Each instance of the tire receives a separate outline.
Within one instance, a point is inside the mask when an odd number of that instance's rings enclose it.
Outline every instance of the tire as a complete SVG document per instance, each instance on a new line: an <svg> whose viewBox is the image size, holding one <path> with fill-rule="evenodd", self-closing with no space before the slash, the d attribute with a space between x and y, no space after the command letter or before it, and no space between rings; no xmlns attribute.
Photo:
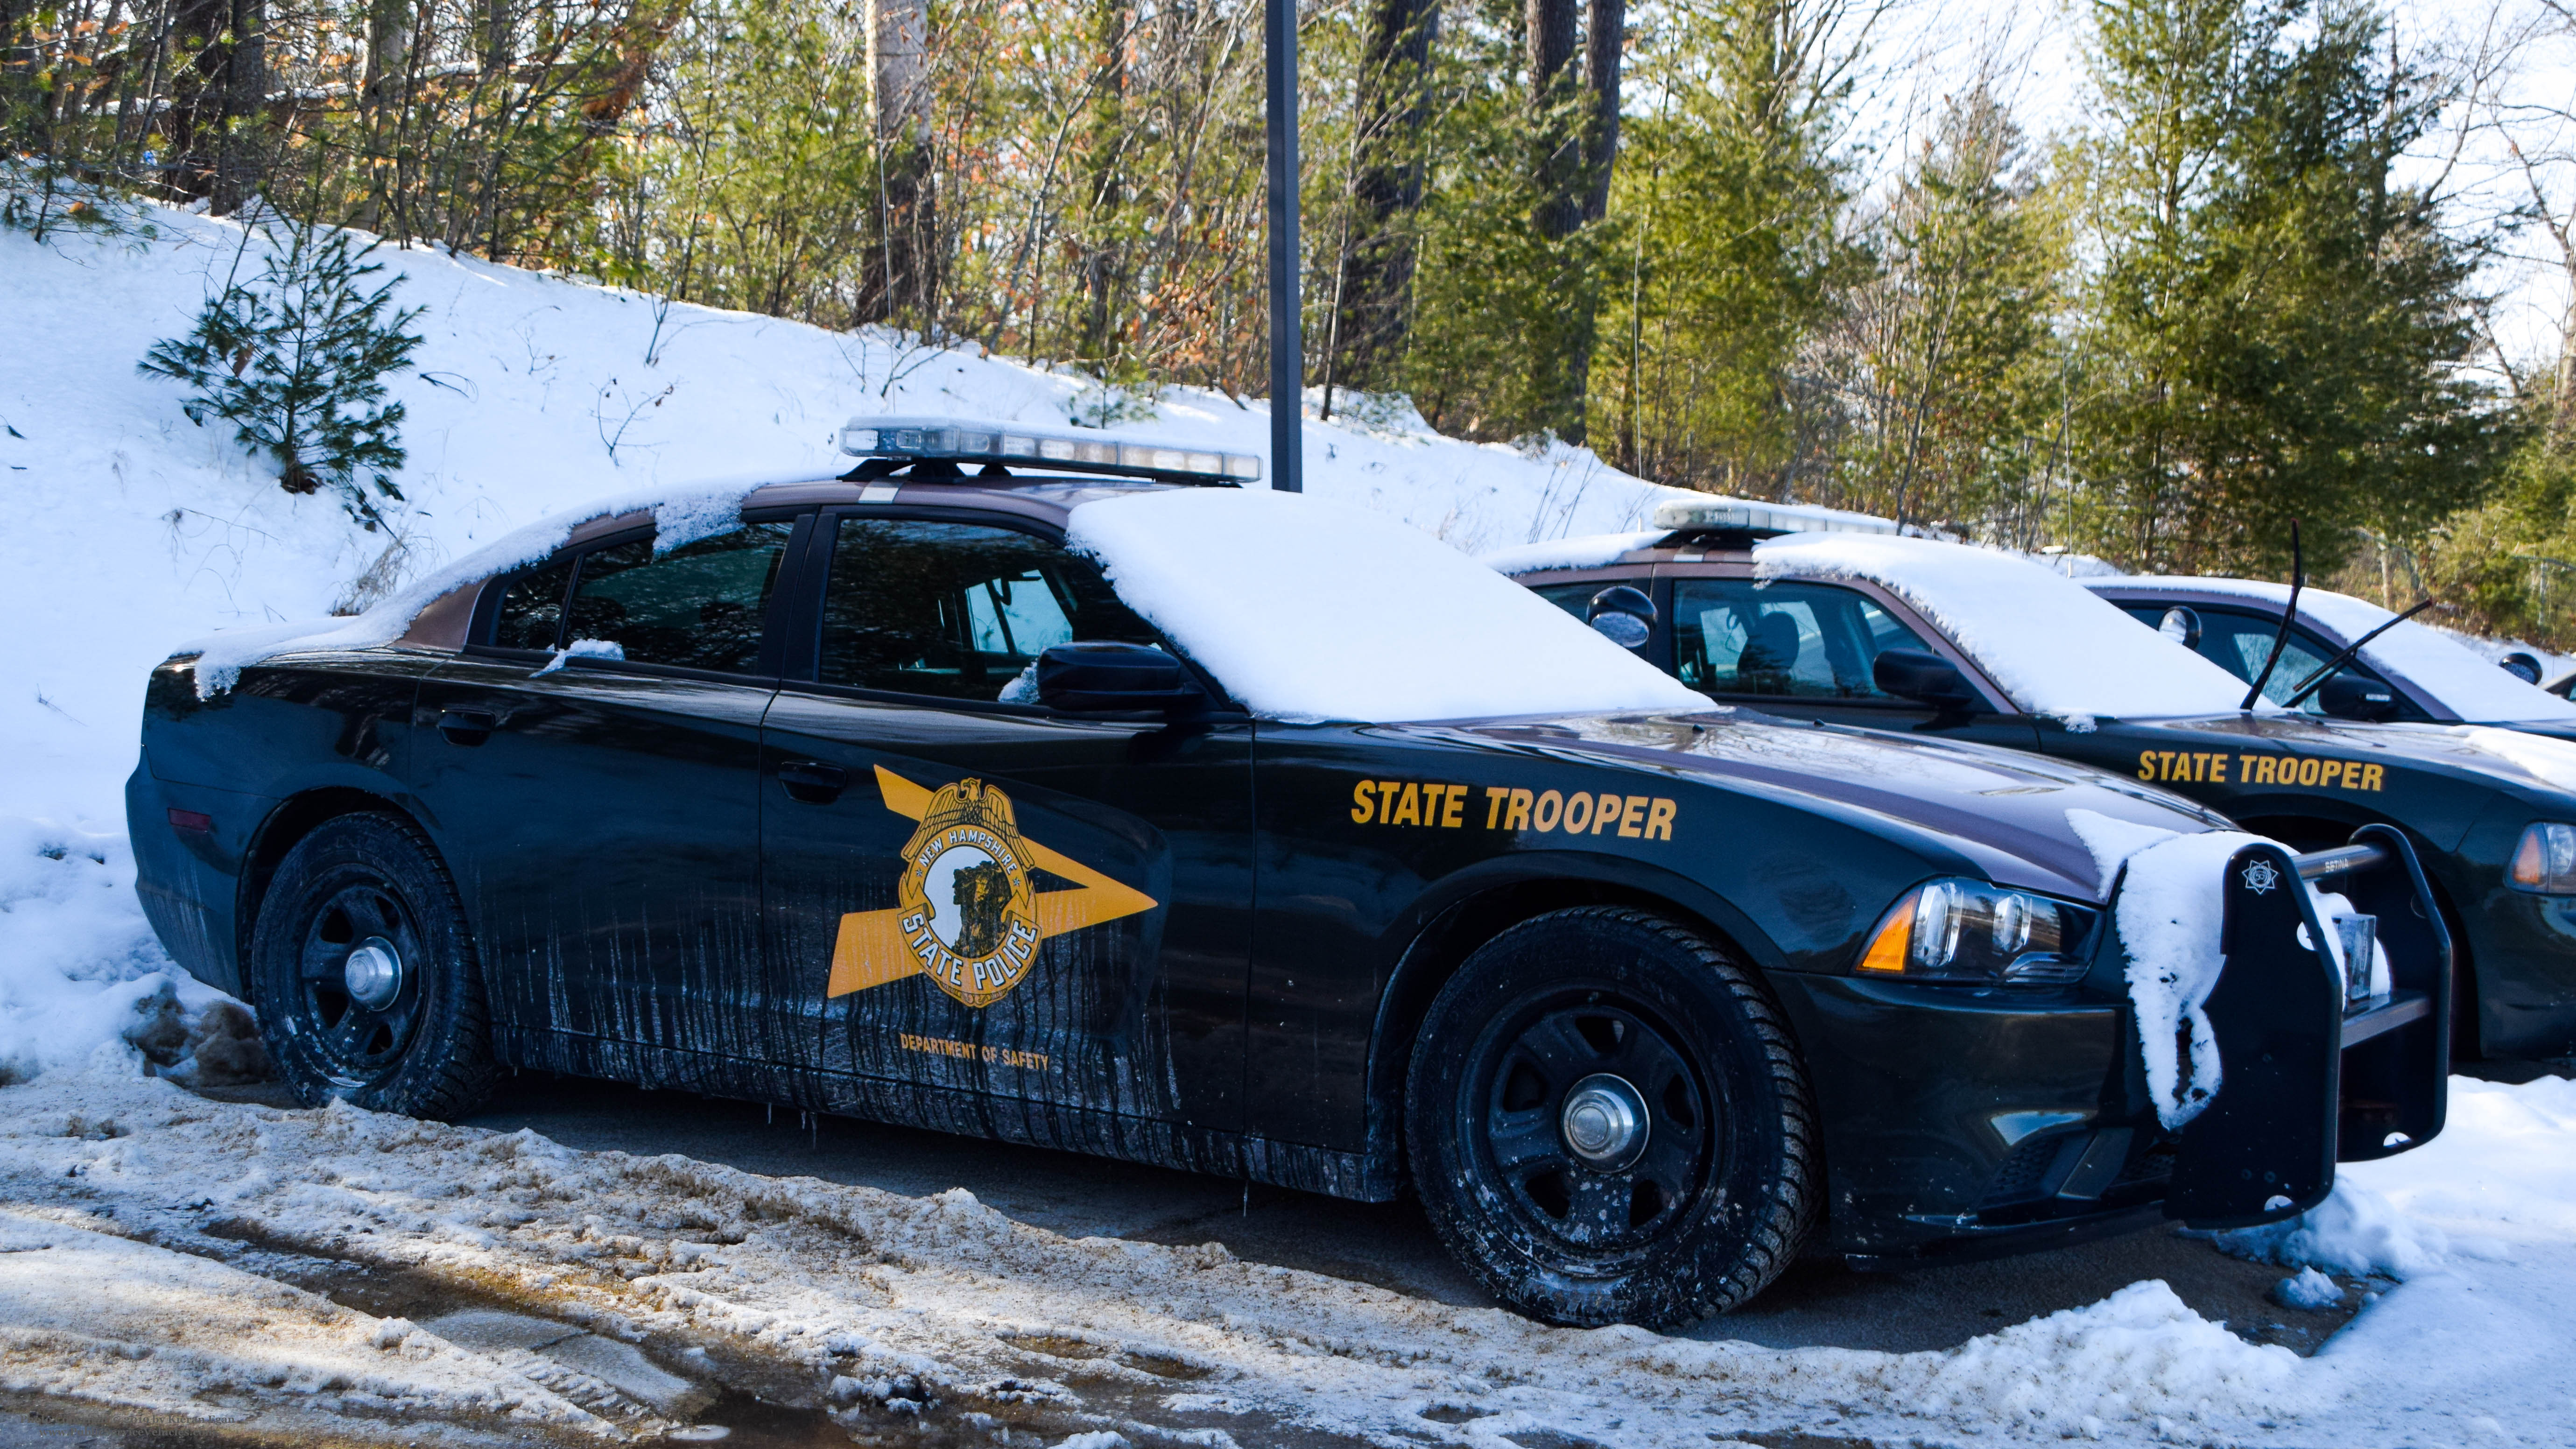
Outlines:
<svg viewBox="0 0 2576 1449"><path fill-rule="evenodd" d="M1650 912L1613 906L1553 911L1507 930L1473 952L1431 1005L1407 1076L1406 1137L1414 1184L1438 1237L1499 1298L1534 1318L1582 1327L1624 1322L1659 1328L1699 1320L1750 1300L1792 1262L1813 1224L1823 1188L1810 1087L1783 1018L1758 980L1704 937Z"/></svg>
<svg viewBox="0 0 2576 1449"><path fill-rule="evenodd" d="M290 849L267 887L253 931L249 976L267 1050L283 1080L308 1107L339 1099L372 1110L447 1120L469 1111L484 1098L495 1078L479 971L453 884L427 840L411 824L383 814L353 814L328 819ZM378 956L351 966L371 946Z"/></svg>

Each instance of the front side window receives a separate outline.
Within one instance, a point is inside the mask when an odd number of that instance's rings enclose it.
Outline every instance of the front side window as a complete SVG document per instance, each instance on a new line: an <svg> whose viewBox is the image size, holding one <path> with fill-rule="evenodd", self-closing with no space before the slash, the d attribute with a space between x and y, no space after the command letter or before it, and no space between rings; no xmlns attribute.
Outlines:
<svg viewBox="0 0 2576 1449"><path fill-rule="evenodd" d="M845 517L837 524L825 603L817 678L825 683L962 700L998 701L1046 647L1074 641L1159 644L1153 630L1117 599L1095 568L1057 543L1009 529L969 524ZM1019 689L1013 700L1035 702Z"/></svg>
<svg viewBox="0 0 2576 1449"><path fill-rule="evenodd" d="M750 525L655 555L649 539L616 545L583 555L567 612L566 640L614 643L626 661L738 673L756 672L767 608L793 525L781 522Z"/></svg>
<svg viewBox="0 0 2576 1449"><path fill-rule="evenodd" d="M2250 684L2270 657L2280 620L2228 609L2195 608L2203 624L2197 651L2242 681ZM2317 670L2341 651L2303 628L2292 627L2279 660L2262 692L2264 698L2280 705L2304 685ZM2158 627L2170 605L2122 605L2126 611L2150 627ZM2336 670L2383 684L2387 681L2355 659L2346 659ZM2399 719L2422 720L2425 716L2392 687L2391 693L2399 702ZM2297 707L2301 713L2323 714L2323 707L2313 690Z"/></svg>
<svg viewBox="0 0 2576 1449"><path fill-rule="evenodd" d="M1877 654L1889 649L1929 649L1923 638L1870 597L1848 588L1802 582L1737 579L1685 579L1675 583L1673 611L1677 677L1703 693L1902 703L1878 689L1872 677Z"/></svg>

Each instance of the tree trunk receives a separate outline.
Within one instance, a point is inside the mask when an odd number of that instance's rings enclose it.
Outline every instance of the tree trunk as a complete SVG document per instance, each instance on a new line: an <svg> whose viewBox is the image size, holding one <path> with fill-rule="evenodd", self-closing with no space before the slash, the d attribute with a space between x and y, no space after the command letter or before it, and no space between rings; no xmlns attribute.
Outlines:
<svg viewBox="0 0 2576 1449"><path fill-rule="evenodd" d="M862 278L858 321L883 322L908 314L927 327L935 308L937 249L930 144L930 95L927 55L927 0L871 0L867 16L871 83L872 128L877 154L878 191L874 207L874 232Z"/></svg>
<svg viewBox="0 0 2576 1449"><path fill-rule="evenodd" d="M174 40L182 53L194 52L191 71L177 87L170 115L173 184L192 197L210 198L217 213L235 212L258 187L261 132L266 89L264 0L180 0L173 17Z"/></svg>
<svg viewBox="0 0 2576 1449"><path fill-rule="evenodd" d="M1123 179L1130 34L1133 26L1133 0L1095 0L1093 12L1099 71L1094 87L1086 153L1086 176L1089 205L1083 259L1084 314L1079 341L1080 360L1106 375L1118 349L1116 299L1123 286L1120 237L1125 199Z"/></svg>
<svg viewBox="0 0 2576 1449"><path fill-rule="evenodd" d="M1359 152L1352 182L1349 231L1335 330L1334 373L1358 390L1383 390L1397 383L1409 326L1409 299L1416 255L1415 219L1424 190L1424 136L1429 114L1428 76L1439 16L1439 0L1374 0L1362 63Z"/></svg>
<svg viewBox="0 0 2576 1449"><path fill-rule="evenodd" d="M1581 143L1570 124L1575 76L1571 68L1576 42L1576 0L1527 0L1527 49L1537 141L1535 221L1541 235L1551 241L1570 236L1580 222Z"/></svg>
<svg viewBox="0 0 2576 1449"><path fill-rule="evenodd" d="M213 193L213 210L220 214L235 213L259 193L265 170L266 108L268 85L265 46L267 18L265 0L232 0L230 7L230 35L221 71L219 116L222 128L217 150L217 165Z"/></svg>
<svg viewBox="0 0 2576 1449"><path fill-rule="evenodd" d="M395 149L409 73L414 17L411 0L371 0L368 10L368 51L361 91L361 106L368 159L386 159ZM389 167L371 166L366 169L368 191L357 212L357 225L369 230L382 230L380 219L393 169Z"/></svg>
<svg viewBox="0 0 2576 1449"><path fill-rule="evenodd" d="M1621 76L1624 51L1626 0L1590 0L1586 45L1587 132L1585 139L1586 182L1581 212L1583 222L1601 221L1606 211L1618 143Z"/></svg>
<svg viewBox="0 0 2576 1449"><path fill-rule="evenodd" d="M515 62L515 14L512 0L487 0L482 9L481 67L487 79L499 80Z"/></svg>

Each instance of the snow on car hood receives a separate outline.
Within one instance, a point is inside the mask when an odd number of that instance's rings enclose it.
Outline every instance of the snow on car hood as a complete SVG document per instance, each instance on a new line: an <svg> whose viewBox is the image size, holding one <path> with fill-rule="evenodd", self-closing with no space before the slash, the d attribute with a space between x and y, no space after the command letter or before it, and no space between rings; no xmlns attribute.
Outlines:
<svg viewBox="0 0 2576 1449"><path fill-rule="evenodd" d="M2084 587L2048 569L1997 551L1921 539L1851 535L1790 535L1758 543L1752 553L1760 577L1864 580L1885 588L1921 612L1982 667L2020 708L2086 729L2097 716L2128 718L2199 716L2237 712L2246 685L2203 657L2147 629Z"/></svg>
<svg viewBox="0 0 2576 1449"><path fill-rule="evenodd" d="M2576 720L2576 705L2523 681L2441 633L2410 619L2391 628L2359 651L2363 661L2418 685L2463 721L2478 722ZM2298 604L2301 619L2322 627L2337 646L2347 645L2393 619L2393 612L2356 597L2310 587L2301 592ZM2116 576L2085 579L2084 586L2096 588L2169 587L2232 595L2285 607L2290 591L2288 585L2245 579L2166 576Z"/></svg>
<svg viewBox="0 0 2576 1449"><path fill-rule="evenodd" d="M596 519L641 512L651 513L656 525L655 550L666 551L721 532L739 522L742 502L755 489L789 479L768 474L754 479L639 491L547 516L428 574L360 614L225 630L182 644L173 653L198 655L194 683L201 699L231 689L243 668L295 651L374 649L403 636L423 609L455 588L534 562L562 547L577 527Z"/></svg>
<svg viewBox="0 0 2576 1449"><path fill-rule="evenodd" d="M1375 513L1299 495L1226 489L1191 489L1132 494L1080 503L1068 516L1067 542L1100 562L1120 597L1211 673L1256 716L1291 722L1343 721L1381 723L1519 715L1706 708L1706 699L1604 639L1554 605L1417 528Z"/></svg>
<svg viewBox="0 0 2576 1449"><path fill-rule="evenodd" d="M1575 717L1427 728L1423 733L1502 742L1560 757L1693 775L1771 799L1795 797L1827 810L1855 810L1932 833L1994 883L2100 904L2107 900L2110 875L2100 872L2092 845L2067 819L2074 809L2162 836L2223 828L2225 819L2185 799L2089 766L1996 747L1784 720L1755 711L1703 705L1689 718Z"/></svg>

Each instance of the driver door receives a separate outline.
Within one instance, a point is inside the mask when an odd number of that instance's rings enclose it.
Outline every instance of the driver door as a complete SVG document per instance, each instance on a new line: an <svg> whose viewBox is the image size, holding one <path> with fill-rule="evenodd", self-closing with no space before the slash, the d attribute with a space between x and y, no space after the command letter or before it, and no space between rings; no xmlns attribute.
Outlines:
<svg viewBox="0 0 2576 1449"><path fill-rule="evenodd" d="M979 1098L1055 1103L1163 1122L1229 1130L1238 1122L1251 912L1251 723L1242 717L1179 728L1158 719L1067 718L1035 705L1032 665L1046 646L1079 640L1161 643L1086 561L1024 525L851 508L822 516L807 557L817 619L763 727L761 772L767 1015L776 1059L852 1079L887 1115L940 1122Z"/></svg>

